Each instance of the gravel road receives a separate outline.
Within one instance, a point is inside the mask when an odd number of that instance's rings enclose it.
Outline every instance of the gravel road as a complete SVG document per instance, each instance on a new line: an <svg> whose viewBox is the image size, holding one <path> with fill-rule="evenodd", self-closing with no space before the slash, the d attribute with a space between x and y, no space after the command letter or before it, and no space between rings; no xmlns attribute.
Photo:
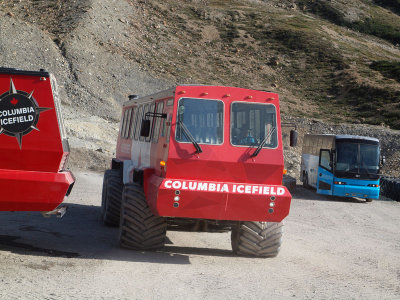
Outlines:
<svg viewBox="0 0 400 300"><path fill-rule="evenodd" d="M400 299L400 235L400 203L383 199L370 203L324 198L299 186L295 188L290 216L286 220L283 247L277 258L263 259L236 257L230 252L230 236L228 232L216 233L169 232L168 237L170 241L164 250L159 252L137 252L120 249L118 245L118 229L105 227L99 222L102 175L95 173L78 173L76 185L70 197L66 201L70 211L61 219L43 219L39 213L0 213L0 299L157 299L161 298L172 299L264 299L310 298L321 299Z"/></svg>

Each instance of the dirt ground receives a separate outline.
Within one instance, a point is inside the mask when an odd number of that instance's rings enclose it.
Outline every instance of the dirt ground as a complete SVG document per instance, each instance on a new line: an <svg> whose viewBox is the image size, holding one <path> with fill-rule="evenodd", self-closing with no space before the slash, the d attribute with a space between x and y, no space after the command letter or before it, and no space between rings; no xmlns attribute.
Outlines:
<svg viewBox="0 0 400 300"><path fill-rule="evenodd" d="M291 298L312 299L400 299L400 235L400 203L383 199L370 203L354 200L329 199L297 186L293 194L291 212L286 222L283 246L278 257L270 259L246 258L233 256L230 249L230 236L228 232L216 233L168 232L169 242L162 252L137 252L120 249L118 245L118 229L104 227L99 220L102 174L85 172L77 174L77 182L71 195L65 202L70 209L62 219L44 219L39 213L0 213L0 299L7 299L166 299L283 299Z"/></svg>

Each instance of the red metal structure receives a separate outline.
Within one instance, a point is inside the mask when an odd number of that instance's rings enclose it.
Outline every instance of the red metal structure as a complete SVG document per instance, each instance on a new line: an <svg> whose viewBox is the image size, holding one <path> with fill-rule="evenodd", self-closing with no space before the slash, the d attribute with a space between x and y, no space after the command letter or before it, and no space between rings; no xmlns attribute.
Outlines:
<svg viewBox="0 0 400 300"><path fill-rule="evenodd" d="M218 86L180 86L142 98L133 97L123 105L120 133L117 144L116 158L112 160L112 169L105 172L102 207L104 222L110 225L120 225L120 241L122 246L135 249L156 249L163 246L167 226L186 226L190 224L206 226L220 226L232 228L232 247L236 253L258 256L276 256L280 248L282 232L282 221L289 213L291 195L282 182L284 168L282 140L278 94L268 92Z"/></svg>
<svg viewBox="0 0 400 300"><path fill-rule="evenodd" d="M16 70L7 68L0 68L0 204L0 211L39 211L46 212L54 210L63 200L70 191L74 182L74 178L71 172L63 170L69 153L69 147L63 127L57 89L57 84L55 78L47 72L42 70L37 72Z"/></svg>

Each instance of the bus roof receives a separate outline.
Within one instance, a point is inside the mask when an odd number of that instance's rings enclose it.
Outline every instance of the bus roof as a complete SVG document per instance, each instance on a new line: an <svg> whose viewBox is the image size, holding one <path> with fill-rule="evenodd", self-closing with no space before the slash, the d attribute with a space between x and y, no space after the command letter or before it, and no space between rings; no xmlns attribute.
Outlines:
<svg viewBox="0 0 400 300"><path fill-rule="evenodd" d="M130 100L124 103L123 106L124 107L141 104L145 103L150 102L156 99L160 99L164 98L173 97L175 92L176 87L175 87L170 88L170 89L155 93L155 94L148 95L143 97L139 97L135 99Z"/></svg>
<svg viewBox="0 0 400 300"><path fill-rule="evenodd" d="M379 142L379 140L375 138L363 136L351 135L336 135L336 139L350 139L367 140L377 142Z"/></svg>
<svg viewBox="0 0 400 300"><path fill-rule="evenodd" d="M128 101L123 104L123 107L129 107L134 105L138 105L151 102L155 100L168 98L174 96L177 88L181 87L196 88L198 87L216 89L223 89L228 92L229 90L234 91L246 91L250 93L250 95L254 95L254 93L261 93L259 92L272 94L273 97L278 94L276 92L263 90L254 90L236 87L223 86L203 85L199 85L185 84L183 85L177 85L170 88L166 90L155 93L156 94L147 95L143 97L139 97Z"/></svg>

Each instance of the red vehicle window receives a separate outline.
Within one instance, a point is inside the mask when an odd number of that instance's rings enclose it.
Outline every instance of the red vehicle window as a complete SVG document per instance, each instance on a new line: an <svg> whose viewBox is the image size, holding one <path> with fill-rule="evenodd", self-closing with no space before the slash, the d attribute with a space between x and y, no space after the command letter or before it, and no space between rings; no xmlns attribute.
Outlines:
<svg viewBox="0 0 400 300"><path fill-rule="evenodd" d="M231 106L231 144L235 146L251 146L256 147L266 138L264 148L277 148L276 109L274 105L270 104L235 102Z"/></svg>
<svg viewBox="0 0 400 300"><path fill-rule="evenodd" d="M160 130L161 124L162 119L159 117L158 116L155 120L154 130L153 135L153 142L156 143L158 142ZM158 102L156 107L157 113L161 114L163 111L164 106L164 102L162 101Z"/></svg>
<svg viewBox="0 0 400 300"><path fill-rule="evenodd" d="M196 142L200 144L205 144L218 145L223 143L223 124L224 114L223 116L224 105L222 101L218 100L199 99L189 98L181 98L179 101L178 108L176 137L176 141L180 142L189 143L190 140L184 133L183 127L184 125L191 134Z"/></svg>

